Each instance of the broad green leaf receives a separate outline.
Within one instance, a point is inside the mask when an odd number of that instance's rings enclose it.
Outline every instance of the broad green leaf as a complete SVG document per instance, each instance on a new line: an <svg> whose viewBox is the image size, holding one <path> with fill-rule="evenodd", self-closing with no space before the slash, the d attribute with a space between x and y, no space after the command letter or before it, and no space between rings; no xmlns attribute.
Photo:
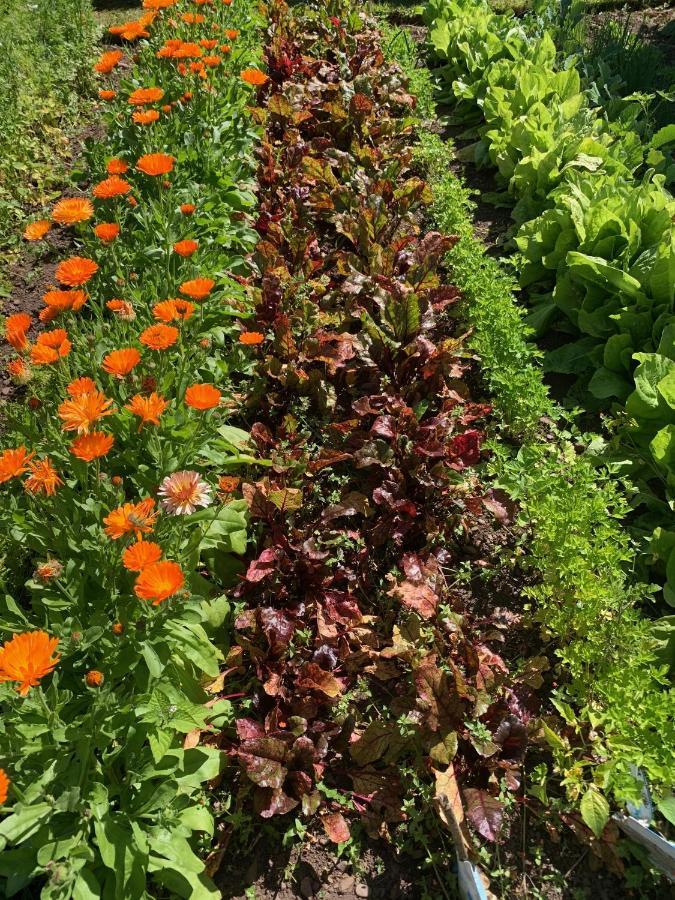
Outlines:
<svg viewBox="0 0 675 900"><path fill-rule="evenodd" d="M609 804L601 792L594 787L590 787L585 793L581 800L580 809L581 815L584 822L591 830L597 839L599 838L609 820Z"/></svg>

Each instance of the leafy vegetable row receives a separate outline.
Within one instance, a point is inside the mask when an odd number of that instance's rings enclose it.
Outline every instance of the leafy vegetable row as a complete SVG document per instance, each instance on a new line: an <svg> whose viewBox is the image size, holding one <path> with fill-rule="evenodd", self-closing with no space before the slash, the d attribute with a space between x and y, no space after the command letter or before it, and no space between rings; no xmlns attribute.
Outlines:
<svg viewBox="0 0 675 900"><path fill-rule="evenodd" d="M590 102L591 95L574 66L561 67L550 34L533 35L524 24L492 12L487 3L461 0L429 0L425 15L447 97L474 120L479 112L479 140L472 150L478 163L494 165L512 203L516 226L515 241L522 255L521 285L528 289L532 310L529 321L538 333L551 330L574 338L546 355L545 370L579 376L575 392L587 405L615 412L619 458L628 457L627 470L642 487L637 500L644 510L637 527L654 534L651 550L661 561L665 601L675 604L675 533L671 526L675 484L675 357L673 352L675 281L675 203L665 186L674 177L671 150L675 140L675 126L667 126L645 141L638 132L641 106L629 98L607 110Z"/></svg>

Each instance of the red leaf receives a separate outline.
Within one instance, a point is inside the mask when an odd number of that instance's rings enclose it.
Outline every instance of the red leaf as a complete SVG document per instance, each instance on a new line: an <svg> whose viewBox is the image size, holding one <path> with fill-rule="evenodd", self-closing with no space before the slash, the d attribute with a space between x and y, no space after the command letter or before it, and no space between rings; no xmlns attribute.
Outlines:
<svg viewBox="0 0 675 900"><path fill-rule="evenodd" d="M330 840L337 844L347 842L351 836L349 827L344 817L340 812L328 814L322 817L322 824Z"/></svg>
<svg viewBox="0 0 675 900"><path fill-rule="evenodd" d="M470 788L465 788L464 795L467 803L466 810L467 817L476 830L486 839L494 842L498 840L502 823L504 809L502 803L486 791Z"/></svg>

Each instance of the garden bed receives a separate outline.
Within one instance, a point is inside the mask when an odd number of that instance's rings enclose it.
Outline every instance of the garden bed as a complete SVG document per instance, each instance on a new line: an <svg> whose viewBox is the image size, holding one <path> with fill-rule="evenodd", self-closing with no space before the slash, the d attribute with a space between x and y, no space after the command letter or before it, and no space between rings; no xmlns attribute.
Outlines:
<svg viewBox="0 0 675 900"><path fill-rule="evenodd" d="M88 139L76 188L28 221L27 237L50 242L5 325L16 392L6 411L0 465L4 507L0 669L0 846L0 882L6 896L78 897L456 897L456 854L482 868L497 896L565 897L568 886L616 897L626 878L646 897L659 888L609 821L611 809L640 791L630 765L638 759L664 800L669 748L653 740L666 719L660 693L663 678L624 571L633 559L621 521L626 505L603 473L597 473L558 421L513 297L513 282L473 233L470 202L443 141L420 126L419 107L434 115L427 74L403 71L393 58L402 48L346 0L320 4L147 0L137 18L110 26L114 41L96 62L105 127Z"/></svg>

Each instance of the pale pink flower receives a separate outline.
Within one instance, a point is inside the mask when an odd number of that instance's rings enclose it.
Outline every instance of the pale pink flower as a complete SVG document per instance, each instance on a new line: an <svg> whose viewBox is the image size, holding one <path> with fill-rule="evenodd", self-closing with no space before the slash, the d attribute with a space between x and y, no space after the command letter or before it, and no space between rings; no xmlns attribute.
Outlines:
<svg viewBox="0 0 675 900"><path fill-rule="evenodd" d="M185 470L173 474L164 478L159 489L162 507L171 515L180 515L191 514L199 507L207 507L211 502L211 494L212 488L205 482L200 479L199 473Z"/></svg>

